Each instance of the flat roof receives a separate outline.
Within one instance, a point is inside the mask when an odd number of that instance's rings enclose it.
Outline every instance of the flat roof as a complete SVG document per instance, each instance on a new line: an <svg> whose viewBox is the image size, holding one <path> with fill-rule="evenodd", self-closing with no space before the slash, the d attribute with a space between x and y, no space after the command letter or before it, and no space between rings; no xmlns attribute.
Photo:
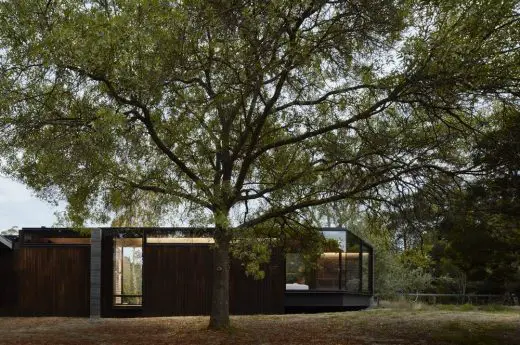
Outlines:
<svg viewBox="0 0 520 345"><path fill-rule="evenodd" d="M18 236L16 235L0 235L0 244L4 245L10 249L12 250L14 246L14 243L18 241Z"/></svg>
<svg viewBox="0 0 520 345"><path fill-rule="evenodd" d="M87 227L76 230L72 228L34 227L21 228L21 233L37 233L41 234L47 232L58 236L87 237L91 229L101 229L104 235L116 235L122 233L133 234L138 235L144 232L149 233L161 233L178 232L186 234L184 235L203 236L211 235L211 231L214 227ZM323 227L315 229L325 232L344 232L348 235L354 236L360 239L364 245L372 249L374 248L372 244L364 239L363 237L353 233L346 228L342 227Z"/></svg>

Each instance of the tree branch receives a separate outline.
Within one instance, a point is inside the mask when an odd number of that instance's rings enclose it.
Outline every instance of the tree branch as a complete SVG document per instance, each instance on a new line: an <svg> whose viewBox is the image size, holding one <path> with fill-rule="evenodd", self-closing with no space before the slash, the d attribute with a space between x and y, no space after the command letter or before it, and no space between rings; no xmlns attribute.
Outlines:
<svg viewBox="0 0 520 345"><path fill-rule="evenodd" d="M194 182L196 186L206 193L208 197L213 196L211 192L204 184L198 176L176 155L166 146L159 136L152 121L150 112L147 106L135 98L128 98L120 95L105 75L95 74L74 66L66 65L65 68L73 71L94 80L102 83L107 87L109 96L113 97L119 104L130 105L139 108L144 115L137 117L145 126L152 140L159 149L161 151L186 175Z"/></svg>
<svg viewBox="0 0 520 345"><path fill-rule="evenodd" d="M325 204L346 199L355 196L360 193L367 191L387 183L398 180L400 176L423 169L432 169L442 171L447 171L439 167L430 164L428 165L418 165L406 168L396 173L368 184L363 183L359 183L357 187L351 190L337 193L328 197L310 199L292 203L291 205L276 209L272 209L266 213L262 214L255 218L241 224L238 228L248 228L262 223L273 218L277 218L302 209ZM394 170L394 167L383 169L383 172Z"/></svg>
<svg viewBox="0 0 520 345"><path fill-rule="evenodd" d="M371 107L355 116L343 121L340 121L328 126L323 127L294 137L282 140L266 145L258 149L255 153L251 155L250 160L253 161L264 153L272 149L293 144L299 143L306 140L332 131L338 129L347 128L352 124L361 120L364 120L385 110L389 103L393 102L397 97L400 92L404 89L405 85L401 85L394 90L389 96L375 103Z"/></svg>
<svg viewBox="0 0 520 345"><path fill-rule="evenodd" d="M134 182L125 178L120 177L118 178L131 187L145 191L149 191L157 193L169 195L185 199L190 201L194 203L207 208L211 208L210 204L196 197L191 194L175 191L169 190L158 186L139 183Z"/></svg>
<svg viewBox="0 0 520 345"><path fill-rule="evenodd" d="M382 90L386 88L368 84L362 84L364 85L359 85L351 87L343 88L332 90L326 93L320 97L316 99L312 100L300 101L293 101L280 106L275 108L273 112L274 113L281 111L294 106L305 106L316 105L323 102L333 95L343 94L349 92L364 89L378 89Z"/></svg>

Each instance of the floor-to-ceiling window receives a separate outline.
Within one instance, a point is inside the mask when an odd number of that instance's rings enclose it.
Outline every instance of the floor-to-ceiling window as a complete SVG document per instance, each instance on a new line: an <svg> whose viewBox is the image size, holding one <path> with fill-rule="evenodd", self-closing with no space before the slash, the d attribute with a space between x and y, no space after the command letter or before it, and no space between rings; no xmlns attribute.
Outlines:
<svg viewBox="0 0 520 345"><path fill-rule="evenodd" d="M142 305L142 271L143 263L142 242L142 238L114 238L113 275L113 287L114 305L119 306L138 306Z"/></svg>
<svg viewBox="0 0 520 345"><path fill-rule="evenodd" d="M372 287L371 267L372 263L372 248L365 243L358 237L343 229L329 229L321 231L325 239L325 249L314 263L304 259L304 254L298 252L297 246L293 252L286 254L286 290L344 291L354 293L371 293Z"/></svg>
<svg viewBox="0 0 520 345"><path fill-rule="evenodd" d="M344 256L345 256L345 290L349 292L356 293L360 292L361 282L361 254L360 256L362 242L358 237L348 232L348 249Z"/></svg>
<svg viewBox="0 0 520 345"><path fill-rule="evenodd" d="M372 261L372 249L363 243L362 248L362 257L361 255L362 263L362 289L361 289L363 293L367 293L371 292L372 286L371 281L372 269L371 271Z"/></svg>

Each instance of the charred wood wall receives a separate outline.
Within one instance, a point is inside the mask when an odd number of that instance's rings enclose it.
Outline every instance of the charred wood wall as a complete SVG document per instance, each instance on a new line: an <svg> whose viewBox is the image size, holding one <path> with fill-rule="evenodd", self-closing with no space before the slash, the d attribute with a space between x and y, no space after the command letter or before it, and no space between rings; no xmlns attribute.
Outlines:
<svg viewBox="0 0 520 345"><path fill-rule="evenodd" d="M88 316L90 301L90 246L70 245L23 245L14 251L0 249L0 315L40 316ZM101 260L101 317L190 315L209 315L211 305L213 254L211 247L207 245L179 245L145 244L143 256L143 308L118 308L113 306L113 240L111 236L103 236ZM264 267L267 276L262 280L255 280L245 275L243 266L236 260L232 261L230 280L230 310L232 314L284 313L285 266L283 256L276 252L270 263Z"/></svg>
<svg viewBox="0 0 520 345"><path fill-rule="evenodd" d="M282 252L274 250L270 263L262 265L261 269L265 272L265 277L259 281L246 275L245 270L240 261L236 260L232 261L230 276L230 312L233 314L280 314L284 313L285 272L285 263Z"/></svg>
<svg viewBox="0 0 520 345"><path fill-rule="evenodd" d="M209 246L197 245L147 245L144 252L143 284L143 313L147 316L176 315L203 315L209 313L211 303L212 281L212 252Z"/></svg>
<svg viewBox="0 0 520 345"><path fill-rule="evenodd" d="M0 245L0 277L1 281L0 286L0 315L15 315L18 298L18 276L15 267L15 252Z"/></svg>
<svg viewBox="0 0 520 345"><path fill-rule="evenodd" d="M90 248L86 246L38 246L36 247L21 247L12 253L11 264L13 270L10 274L12 280L6 285L8 290L7 295L8 311L9 315L30 316L89 316L89 299L90 285L89 270Z"/></svg>
<svg viewBox="0 0 520 345"><path fill-rule="evenodd" d="M143 285L143 316L191 315L206 315L210 313L212 285L212 277L213 255L211 247L203 245L147 245L144 252ZM230 276L230 314L284 313L284 295L285 283L283 259L281 253L276 253L273 257L271 263L263 267L266 273L264 280L256 280L251 277L247 277L241 263L236 260L232 261Z"/></svg>

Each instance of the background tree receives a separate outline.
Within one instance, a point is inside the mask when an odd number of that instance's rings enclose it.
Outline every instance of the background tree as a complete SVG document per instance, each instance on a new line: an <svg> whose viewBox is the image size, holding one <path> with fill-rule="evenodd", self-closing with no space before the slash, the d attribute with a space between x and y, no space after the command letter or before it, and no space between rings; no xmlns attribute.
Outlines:
<svg viewBox="0 0 520 345"><path fill-rule="evenodd" d="M11 227L11 228L0 231L0 235L18 235L19 228L15 226Z"/></svg>
<svg viewBox="0 0 520 345"><path fill-rule="evenodd" d="M520 144L519 139L520 131L519 112L505 104L499 111L492 124L475 147L473 156L476 164L481 166L485 174L470 182L464 190L458 194L448 208L440 227L440 238L445 241L440 245L441 255L446 257L457 267L466 273L469 279L480 283L480 289L492 292L512 292L514 288L520 294L520 281L518 280L520 269L520 211L518 201L520 194Z"/></svg>
<svg viewBox="0 0 520 345"><path fill-rule="evenodd" d="M394 299L401 293L415 293L428 291L432 286L433 276L429 266L431 262L427 251L406 249L400 245L399 234L388 225L393 224L388 219L379 213L371 211L362 212L358 211L351 211L345 223L348 229L369 242L373 246L375 255L374 276L374 292L379 299ZM346 212L339 212L344 216Z"/></svg>
<svg viewBox="0 0 520 345"><path fill-rule="evenodd" d="M453 149L472 139L465 131L477 124L491 104L513 100L518 91L518 1L429 1L321 0L291 1L194 0L172 1L103 0L9 1L0 2L0 152L5 159L4 170L48 199L65 199L68 204L67 215L70 223L81 224L87 219L105 221L130 209L147 210L158 217L177 211L181 204L194 221L214 225L214 279L210 327L219 328L229 326L229 258L231 242L256 226L284 229L300 225L304 210L344 199L358 200L391 198L397 190L410 191L434 176L468 169L468 160Z"/></svg>
<svg viewBox="0 0 520 345"><path fill-rule="evenodd" d="M519 125L519 112L506 102L495 109L495 114L477 142L470 149L475 169L473 177L457 186L441 181L423 186L416 193L402 196L394 200L392 211L387 214L387 225L391 231L392 235L405 250L403 254L406 260L417 263L416 255L411 255L420 251L431 257L427 268L435 277L435 284L437 291L466 295L466 291L484 293L520 292L519 268L520 234L518 205L519 187L518 179L520 146L518 145ZM407 241L400 241L406 235ZM445 191L439 196L438 191Z"/></svg>

